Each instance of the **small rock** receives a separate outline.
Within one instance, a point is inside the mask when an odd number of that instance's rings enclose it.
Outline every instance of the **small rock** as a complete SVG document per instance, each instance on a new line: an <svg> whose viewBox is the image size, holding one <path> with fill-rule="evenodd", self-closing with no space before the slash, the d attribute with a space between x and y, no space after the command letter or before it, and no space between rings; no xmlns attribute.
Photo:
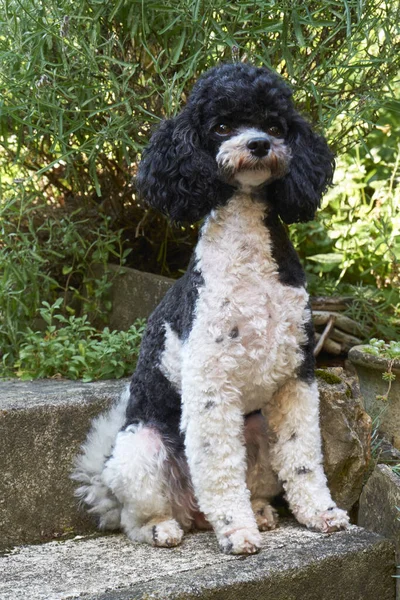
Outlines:
<svg viewBox="0 0 400 600"><path fill-rule="evenodd" d="M393 540L396 548L396 564L399 565L400 557L400 477L394 473L390 467L384 464L378 464L364 487L359 501L358 524L368 530L373 531ZM398 578L396 582L397 590L397 598L400 598L400 581Z"/></svg>
<svg viewBox="0 0 400 600"><path fill-rule="evenodd" d="M400 477L394 473L390 467L384 464L378 464L364 487L361 495L359 504L358 525L387 537L394 539L398 553L400 550L400 514L399 510L400 506Z"/></svg>
<svg viewBox="0 0 400 600"><path fill-rule="evenodd" d="M364 410L360 393L356 379L350 376L341 368L317 369L318 384L320 393L320 418L325 471L333 498L340 507L349 510L359 498L370 457L371 425L371 419Z"/></svg>

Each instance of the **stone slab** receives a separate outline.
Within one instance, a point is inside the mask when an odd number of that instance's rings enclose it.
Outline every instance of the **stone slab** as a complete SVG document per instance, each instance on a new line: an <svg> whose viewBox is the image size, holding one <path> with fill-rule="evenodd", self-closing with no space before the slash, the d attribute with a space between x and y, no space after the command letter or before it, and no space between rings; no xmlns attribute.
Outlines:
<svg viewBox="0 0 400 600"><path fill-rule="evenodd" d="M390 467L384 464L378 464L364 487L360 497L359 506L358 523L363 527L391 538L395 541L398 551L400 551L400 477L394 473Z"/></svg>
<svg viewBox="0 0 400 600"><path fill-rule="evenodd" d="M345 600L394 600L394 554L391 542L354 526L350 530L329 535L311 532L289 520L276 530L263 534L263 546L259 555L247 557L228 556L219 552L215 537L210 533L191 534L185 537L182 546L172 549L153 548L146 545L132 544L124 536L118 535L47 543L43 545L18 548L0 558L0 600L70 600L82 598L86 600L147 600L151 599L190 600L197 598L219 600Z"/></svg>
<svg viewBox="0 0 400 600"><path fill-rule="evenodd" d="M358 524L371 531L373 531L393 540L396 550L396 556L397 574L400 578L400 477L388 466L384 464L378 464L364 487L359 501ZM400 600L400 579L397 577L397 599Z"/></svg>
<svg viewBox="0 0 400 600"><path fill-rule="evenodd" d="M104 381L84 384L79 382L48 380L29 382L12 381L0 382L0 548L6 548L16 544L48 540L56 536L79 532L93 531L94 523L83 511L79 511L73 494L74 484L69 478L74 458L86 436L90 421L120 395L128 380Z"/></svg>
<svg viewBox="0 0 400 600"><path fill-rule="evenodd" d="M147 318L153 311L160 302L168 290L173 284L175 280L165 277L129 268L112 265L108 265L109 276L112 281L112 285L110 291L110 299L112 304L112 308L109 317L109 325L111 329L123 330L127 330L137 318Z"/></svg>

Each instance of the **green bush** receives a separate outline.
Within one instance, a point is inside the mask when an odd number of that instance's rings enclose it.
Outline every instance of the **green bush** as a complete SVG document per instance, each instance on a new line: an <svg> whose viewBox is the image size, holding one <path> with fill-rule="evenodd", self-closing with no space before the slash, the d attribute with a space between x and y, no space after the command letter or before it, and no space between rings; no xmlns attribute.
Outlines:
<svg viewBox="0 0 400 600"><path fill-rule="evenodd" d="M106 0L90 0L80 3L63 0L58 2L25 0L4 0L0 25L0 80L5 91L0 109L0 147L4 169L15 173L14 165L18 165L18 177L33 177L40 187L51 184L55 196L78 197L87 203L100 196L118 207L132 202L132 189L129 184L140 152L149 135L149 126L163 116L175 113L198 74L217 62L241 56L256 64L273 67L293 85L298 106L328 134L335 148L345 148L370 129L375 113L392 96L391 83L398 70L398 57L400 8L397 0L324 0L311 3L289 0L242 0L233 4L222 0L175 0L164 4L156 0L117 0L111 3Z"/></svg>
<svg viewBox="0 0 400 600"><path fill-rule="evenodd" d="M316 221L306 224L297 224L291 227L291 234L305 264L311 293L315 295L329 295L342 294L354 298L346 313L358 322L365 332L365 341L374 336L396 341L400 335L400 149L398 142L400 133L400 102L394 100L387 108L379 111L377 122L366 143L360 144L338 157L334 186L325 197ZM394 83L395 93L400 91L399 84Z"/></svg>
<svg viewBox="0 0 400 600"><path fill-rule="evenodd" d="M126 331L111 331L106 327L102 332L98 332L88 321L87 316L79 317L71 316L67 318L55 311L61 308L62 300L61 298L51 306L45 301L39 312L46 323L46 332L28 330L25 340L20 346L19 355L14 366L19 377L25 379L45 378L58 376L70 379L81 379L85 382L101 379L120 378L131 374L135 367L145 323L139 320Z"/></svg>
<svg viewBox="0 0 400 600"><path fill-rule="evenodd" d="M28 327L40 326L39 309L43 301L52 303L59 297L59 307L64 316L86 311L97 321L106 319L108 309L107 294L112 281L107 272L107 265L111 258L122 264L128 251L122 251L120 231L114 232L110 229L109 217L95 215L94 219L80 218L79 210L69 215L65 211L50 209L44 200L40 201L36 196L26 194L21 190L20 196L4 197L0 207L0 359L6 372L18 357L20 344L24 341Z"/></svg>
<svg viewBox="0 0 400 600"><path fill-rule="evenodd" d="M300 224L291 228L295 241L307 261L309 272L323 279L328 274L338 282L344 281L353 284L375 285L380 288L400 286L400 188L398 184L400 175L400 146L398 142L400 132L400 103L394 103L392 112L383 112L380 119L383 124L371 135L369 146L357 147L338 158L334 186L325 197L317 221L311 224ZM396 105L399 111L396 115Z"/></svg>

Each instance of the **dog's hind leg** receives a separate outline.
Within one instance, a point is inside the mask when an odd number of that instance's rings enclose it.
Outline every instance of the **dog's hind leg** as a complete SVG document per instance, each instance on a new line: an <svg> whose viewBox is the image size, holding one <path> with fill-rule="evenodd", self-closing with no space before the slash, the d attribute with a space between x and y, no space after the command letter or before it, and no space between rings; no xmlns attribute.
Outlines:
<svg viewBox="0 0 400 600"><path fill-rule="evenodd" d="M282 489L277 477L272 468L270 462L268 435L266 421L260 410L245 416L244 436L245 436L247 459L247 473L246 482L251 494L251 503L258 527L260 531L275 529L277 525L278 519L276 510L270 504L270 499L277 495Z"/></svg>
<svg viewBox="0 0 400 600"><path fill-rule="evenodd" d="M121 520L121 525L125 532L132 541L146 542L153 545L167 547L176 546L181 542L183 535L183 530L173 516L171 504L166 487L165 465L168 458L168 452L161 435L156 428L139 423L130 425L118 434L112 455L107 462L103 474L103 480L117 498L122 505Z"/></svg>

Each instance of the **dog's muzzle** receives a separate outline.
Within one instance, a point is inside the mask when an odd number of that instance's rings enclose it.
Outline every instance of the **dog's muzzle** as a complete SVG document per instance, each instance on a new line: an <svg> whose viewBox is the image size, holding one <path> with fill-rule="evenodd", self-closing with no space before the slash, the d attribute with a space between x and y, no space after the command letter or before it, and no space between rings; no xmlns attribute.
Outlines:
<svg viewBox="0 0 400 600"><path fill-rule="evenodd" d="M251 187L256 187L270 181L284 176L287 172L290 160L290 150L283 138L277 138L269 136L262 131L254 128L243 128L235 135L223 142L220 147L216 158L219 170L220 176L229 182L238 183Z"/></svg>

